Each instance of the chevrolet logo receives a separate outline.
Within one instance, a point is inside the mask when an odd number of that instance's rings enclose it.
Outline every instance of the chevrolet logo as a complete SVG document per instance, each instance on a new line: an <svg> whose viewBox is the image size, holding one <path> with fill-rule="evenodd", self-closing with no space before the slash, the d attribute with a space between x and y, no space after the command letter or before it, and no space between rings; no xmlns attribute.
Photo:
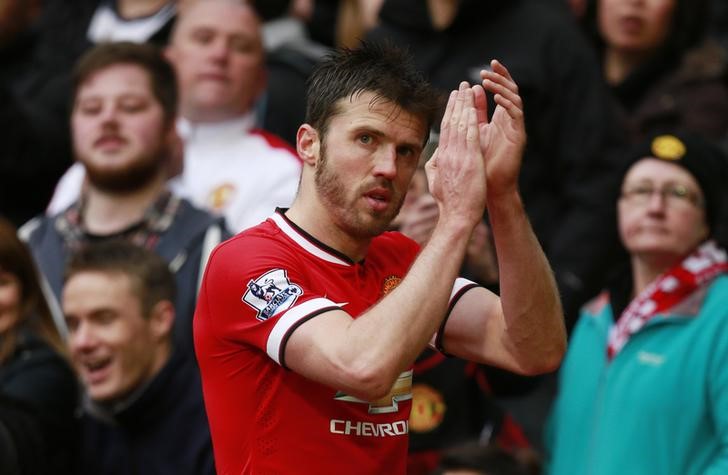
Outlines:
<svg viewBox="0 0 728 475"><path fill-rule="evenodd" d="M413 371L409 370L400 374L400 375L387 395L375 401L366 401L346 394L340 391L334 396L334 400L351 402L369 405L368 414L380 414L397 412L399 410L398 403L404 401L412 399L412 381Z"/></svg>

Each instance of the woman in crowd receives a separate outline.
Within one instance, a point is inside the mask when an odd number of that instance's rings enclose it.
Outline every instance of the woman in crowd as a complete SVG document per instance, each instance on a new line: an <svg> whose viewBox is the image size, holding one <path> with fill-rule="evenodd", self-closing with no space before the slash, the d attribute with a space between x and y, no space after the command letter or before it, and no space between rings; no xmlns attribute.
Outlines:
<svg viewBox="0 0 728 475"><path fill-rule="evenodd" d="M709 0L590 0L584 20L587 30L599 53L604 77L612 90L617 108L633 142L642 141L649 133L689 132L701 135L716 141L725 141L728 134L728 63L725 50L714 40L707 39Z"/></svg>
<svg viewBox="0 0 728 475"><path fill-rule="evenodd" d="M548 473L555 475L589 474L594 475L652 474L668 475L728 474L728 280L726 256L728 213L726 206L728 159L718 148L696 137L665 135L651 137L628 156L630 165L623 177L617 207L619 236L629 258L622 272L618 272L608 290L585 307L575 329L560 374L560 386L547 431Z"/></svg>
<svg viewBox="0 0 728 475"><path fill-rule="evenodd" d="M73 456L77 435L74 414L78 397L78 384L65 356L64 344L57 330L42 292L34 262L27 248L17 237L15 228L5 219L0 218L0 474L73 473Z"/></svg>

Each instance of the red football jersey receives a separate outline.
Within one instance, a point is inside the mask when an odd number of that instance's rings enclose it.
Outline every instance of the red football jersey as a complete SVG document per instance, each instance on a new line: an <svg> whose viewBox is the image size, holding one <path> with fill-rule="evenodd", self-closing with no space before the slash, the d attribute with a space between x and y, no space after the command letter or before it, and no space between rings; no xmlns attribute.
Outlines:
<svg viewBox="0 0 728 475"><path fill-rule="evenodd" d="M406 468L408 421L411 404L412 370L402 373L388 396L377 401L363 401L301 376L286 368L285 347L288 338L300 324L327 311L340 308L355 317L373 305L404 278L418 251L418 245L400 233L385 233L372 241L365 259L357 263L314 239L278 212L265 222L240 234L217 247L210 257L201 289L194 321L194 337L213 443L217 470L221 474L381 474L405 474ZM460 280L451 300L457 299L471 284Z"/></svg>

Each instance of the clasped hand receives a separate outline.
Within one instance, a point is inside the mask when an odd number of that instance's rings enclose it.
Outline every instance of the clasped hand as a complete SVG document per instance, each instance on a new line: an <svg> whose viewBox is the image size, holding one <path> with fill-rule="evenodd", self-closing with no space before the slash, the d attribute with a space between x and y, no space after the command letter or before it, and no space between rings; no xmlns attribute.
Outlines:
<svg viewBox="0 0 728 475"><path fill-rule="evenodd" d="M481 71L482 85L471 86L466 82L462 82L457 90L451 92L441 124L441 130L438 148L426 166L429 186L440 207L441 217L456 216L473 221L473 225L481 219L487 200L495 200L506 194L517 192L518 175L526 139L522 100L518 93L518 87L506 68L494 59L491 63L491 71ZM493 94L496 107L490 121L488 116L486 91Z"/></svg>

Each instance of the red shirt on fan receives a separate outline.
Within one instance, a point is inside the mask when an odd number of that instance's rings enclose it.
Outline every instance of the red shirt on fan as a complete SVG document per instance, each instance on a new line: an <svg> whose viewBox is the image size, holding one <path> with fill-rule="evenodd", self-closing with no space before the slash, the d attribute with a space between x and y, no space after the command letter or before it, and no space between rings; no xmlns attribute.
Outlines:
<svg viewBox="0 0 728 475"><path fill-rule="evenodd" d="M220 245L211 255L199 297L194 322L194 337L218 474L298 473L405 474L406 468L408 421L411 404L412 370L402 373L387 397L371 402L363 401L301 376L286 368L285 347L288 338L303 322L339 307L355 318L373 305L404 278L418 251L418 245L400 233L385 233L372 240L365 260L356 263L311 237L279 212L265 222ZM475 284L458 278L452 301Z"/></svg>

